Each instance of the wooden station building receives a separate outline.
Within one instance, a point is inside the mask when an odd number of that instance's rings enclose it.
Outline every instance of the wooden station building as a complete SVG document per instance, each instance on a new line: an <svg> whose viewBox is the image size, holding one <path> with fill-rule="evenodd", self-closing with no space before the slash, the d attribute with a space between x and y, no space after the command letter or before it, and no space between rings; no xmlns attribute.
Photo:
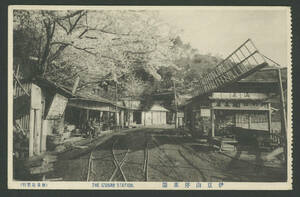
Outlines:
<svg viewBox="0 0 300 197"><path fill-rule="evenodd" d="M13 107L14 111L13 118L14 116L14 125L19 132L14 132L14 135L19 135L18 137L14 136L14 152L22 153L24 158L39 155L46 151L47 136L52 133L53 128L58 128L58 124L60 124L60 120L63 116L65 108L69 98L73 96L71 92L49 80L39 78L31 81L19 81L17 77L15 77L14 93L14 103Z"/></svg>
<svg viewBox="0 0 300 197"><path fill-rule="evenodd" d="M224 60L217 65L214 70L208 73L201 79L197 95L192 98L183 106L184 112L184 118L185 126L191 129L195 134L213 137L218 136L226 136L226 128L230 127L250 130L272 132L272 114L275 109L271 104L270 99L279 95L278 108L283 109L285 104L283 91L286 87L286 68L281 69L277 67L270 66L265 56L259 53L250 38ZM281 126L279 133L285 132L285 110L281 110L279 121ZM284 73L281 77L282 71Z"/></svg>
<svg viewBox="0 0 300 197"><path fill-rule="evenodd" d="M88 121L93 121L97 131L101 131L112 130L118 128L123 128L126 124L127 118L125 118L126 114L126 107L118 104L117 103L101 97L99 96L87 95L77 94L77 97L70 99L67 106L65 114L65 122L76 126L76 128L85 129Z"/></svg>
<svg viewBox="0 0 300 197"><path fill-rule="evenodd" d="M201 97L194 97L188 104L184 106L185 118L185 125L200 135L214 136L221 135L224 128L229 127L234 127L257 130L272 132L272 116L273 116L277 106L273 107L270 100L278 95L278 82L274 76L272 70L266 70L262 71L259 71L251 76L220 90L213 92ZM264 76L264 78L259 79L259 75ZM286 78L283 83L286 88ZM285 68L282 72L286 72Z"/></svg>
<svg viewBox="0 0 300 197"><path fill-rule="evenodd" d="M127 122L126 121L127 126L142 126L159 125L163 125L167 124L167 112L169 112L169 110L162 106L162 104L158 102L147 105L143 104L142 99L135 99L129 98L125 99L126 98L122 99L123 104L126 108L126 112L127 116L126 118Z"/></svg>

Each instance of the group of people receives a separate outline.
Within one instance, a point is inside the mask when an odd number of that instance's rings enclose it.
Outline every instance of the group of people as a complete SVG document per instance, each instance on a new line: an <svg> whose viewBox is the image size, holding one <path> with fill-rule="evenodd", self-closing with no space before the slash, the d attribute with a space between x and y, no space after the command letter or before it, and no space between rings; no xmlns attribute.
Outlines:
<svg viewBox="0 0 300 197"><path fill-rule="evenodd" d="M89 119L86 124L86 135L92 137L90 138L94 138L96 133L96 119Z"/></svg>

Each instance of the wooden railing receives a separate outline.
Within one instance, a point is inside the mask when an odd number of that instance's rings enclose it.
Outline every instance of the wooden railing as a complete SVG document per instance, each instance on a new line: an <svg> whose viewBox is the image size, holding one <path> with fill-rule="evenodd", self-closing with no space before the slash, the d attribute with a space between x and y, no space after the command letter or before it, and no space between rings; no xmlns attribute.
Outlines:
<svg viewBox="0 0 300 197"><path fill-rule="evenodd" d="M279 146L281 146L283 143L283 138L277 130L271 130L270 137L270 139L271 141Z"/></svg>

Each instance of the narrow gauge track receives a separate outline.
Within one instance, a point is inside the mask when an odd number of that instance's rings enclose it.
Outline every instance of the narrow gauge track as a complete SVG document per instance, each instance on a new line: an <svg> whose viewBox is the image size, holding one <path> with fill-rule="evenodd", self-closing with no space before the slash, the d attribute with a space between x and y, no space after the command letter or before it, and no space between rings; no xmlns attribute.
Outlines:
<svg viewBox="0 0 300 197"><path fill-rule="evenodd" d="M115 168L109 180L109 181L113 181L116 177L119 171L123 180L123 181L127 181L126 177L122 169L122 167L124 164L127 156L129 152L129 148L128 147L125 153L116 153L117 151L115 147L119 139L118 137L115 141L114 139L112 146L111 151L113 162L115 166ZM99 146L95 146L91 151L89 155L87 167L86 179L87 183L88 181L92 181L91 179L92 175L96 176L96 174L93 168L94 166L94 159L98 159L94 157L94 152L97 148ZM124 154L123 158L122 158L120 162L118 161L117 156L117 155L121 155Z"/></svg>
<svg viewBox="0 0 300 197"><path fill-rule="evenodd" d="M151 155L149 149L153 147L158 150L163 157L158 160L165 168L169 168L169 172L176 177L182 177L176 170L176 165L173 160L165 151L165 150L160 147L160 144L156 138L152 135L145 135L144 151L143 170L142 168L143 173L144 181L149 181L149 168L152 168L156 165L152 166L149 161ZM111 148L111 152L112 158L115 168L112 173L108 181L129 181L126 175L124 172L123 167L125 163L130 164L126 160L130 154L130 150L128 146L122 150L118 149L118 146L122 145L121 137L117 137L113 142ZM87 167L86 181L92 181L96 174L94 170L94 163L97 158L95 158L96 153L94 154L97 148L97 146L92 149L89 156ZM175 141L172 137L168 136L168 139ZM179 144L181 143L176 142Z"/></svg>
<svg viewBox="0 0 300 197"><path fill-rule="evenodd" d="M149 177L148 176L148 172L149 156L149 140L147 136L145 135L146 140L145 144L144 157L144 166L143 170L145 174L144 173L145 179L145 181L148 181Z"/></svg>
<svg viewBox="0 0 300 197"><path fill-rule="evenodd" d="M124 165L126 158L129 152L129 148L127 148L127 150L124 155L120 162L118 161L115 147L117 142L118 142L119 138L117 138L114 142L112 146L112 149L113 161L115 165L115 169L112 175L109 180L110 181L112 181L115 177L118 171L119 172L121 173L121 176L126 183L127 179L125 175L123 169L122 171L122 166Z"/></svg>
<svg viewBox="0 0 300 197"><path fill-rule="evenodd" d="M93 158L94 160L93 153L93 149L90 153L89 160L88 159L88 164L87 177L86 175L87 179L87 182L90 181L90 178L92 174L96 174L95 173L93 170Z"/></svg>
<svg viewBox="0 0 300 197"><path fill-rule="evenodd" d="M129 164L130 163L126 161L128 158L129 153L130 155L130 150L128 146L124 149L122 150L118 149L118 146L123 145L123 144L120 137L117 137L113 142L111 148L111 154L113 163L115 167L108 181L117 181L115 180L122 181L128 181L128 179L125 173L124 172L123 167L125 163ZM99 158L95 158L96 153L95 152L97 148L97 146L92 149L92 150L89 155L86 174L86 181L91 181L93 180L93 176L96 176L96 174L93 168L94 168L94 160L98 159ZM144 151L143 172L143 176L145 181L148 181L148 163L149 158L148 149L149 143L147 139L146 141Z"/></svg>
<svg viewBox="0 0 300 197"><path fill-rule="evenodd" d="M118 173L119 172L123 181L128 181L128 178L130 174L128 171L129 174L127 174L128 176L125 175L123 167L124 164L130 165L130 162L126 161L131 151L130 150L127 145L127 150L124 155L124 151L118 151L117 148L116 148L119 141L119 138L117 138L114 142L112 148L112 153L115 166L116 167L109 181L113 181ZM146 135L145 137L144 154L143 169L143 173L144 181L148 181L148 176L149 150L149 143L148 138ZM117 156L121 156L122 158L120 162L118 160Z"/></svg>
<svg viewBox="0 0 300 197"><path fill-rule="evenodd" d="M213 176L210 175L217 171L213 170L215 169L207 168L203 168L203 166L200 170L195 164L194 166L194 161L190 160L185 154L183 151L184 150L185 150L195 158L197 158L203 161L211 162L206 159L201 157L200 157L196 151L188 145L185 145L179 141L176 137L172 136L167 136L168 138L169 139L178 145L178 151L180 155L189 165L200 173L204 181L208 181L207 178L211 179ZM228 176L234 176L230 173L226 172L223 171L222 173ZM216 180L219 181L221 180ZM235 160L237 160L236 158Z"/></svg>

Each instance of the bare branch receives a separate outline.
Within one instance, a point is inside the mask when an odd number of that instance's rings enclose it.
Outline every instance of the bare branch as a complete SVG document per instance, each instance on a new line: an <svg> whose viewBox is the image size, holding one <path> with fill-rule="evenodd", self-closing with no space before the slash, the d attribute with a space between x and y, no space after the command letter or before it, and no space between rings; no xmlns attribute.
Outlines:
<svg viewBox="0 0 300 197"><path fill-rule="evenodd" d="M92 39L99 39L97 37L87 36L85 36L85 38Z"/></svg>
<svg viewBox="0 0 300 197"><path fill-rule="evenodd" d="M72 45L75 49L81 50L90 54L95 55L96 55L96 53L89 50L87 49L95 49L90 47L82 48Z"/></svg>
<svg viewBox="0 0 300 197"><path fill-rule="evenodd" d="M56 19L55 21L56 21L59 26L63 28L66 32L68 32L67 28L59 22L60 21Z"/></svg>
<svg viewBox="0 0 300 197"><path fill-rule="evenodd" d="M58 20L64 20L68 18L71 18L77 15L82 13L84 10L79 10L75 12L62 17L57 17Z"/></svg>
<svg viewBox="0 0 300 197"><path fill-rule="evenodd" d="M79 21L82 17L83 16L85 15L81 13L83 12L80 12L80 13L74 24L71 26L70 25L70 30L69 30L68 34L72 33L73 29L75 28ZM69 19L70 24L71 24L70 20Z"/></svg>
<svg viewBox="0 0 300 197"><path fill-rule="evenodd" d="M61 79L63 80L61 81L64 81L75 78L79 73L84 71L88 70L88 68L84 68L80 70L75 73L69 77Z"/></svg>
<svg viewBox="0 0 300 197"><path fill-rule="evenodd" d="M82 48L78 46L73 45L72 43L58 42L52 42L51 45L54 45L58 44L66 46L71 46L76 49L81 50L93 55L95 55L97 54L93 52L88 49L95 49L92 47L88 47Z"/></svg>
<svg viewBox="0 0 300 197"><path fill-rule="evenodd" d="M78 37L79 38L81 38L88 30L89 29L85 29Z"/></svg>
<svg viewBox="0 0 300 197"><path fill-rule="evenodd" d="M98 31L103 33L115 35L126 36L139 36L136 34L131 34L130 32L126 33L122 33L110 31L106 29L107 25L105 27L101 28L97 28L97 26L93 28L89 27L85 25L86 26L82 26L85 27L89 30L87 31Z"/></svg>
<svg viewBox="0 0 300 197"><path fill-rule="evenodd" d="M62 52L68 45L61 45L52 56L53 57L48 58L48 60L49 58L48 63L50 63L54 60L59 57L59 56Z"/></svg>
<svg viewBox="0 0 300 197"><path fill-rule="evenodd" d="M45 26L46 30L46 35L47 35L46 39L46 43L44 48L44 52L41 60L41 70L44 74L46 70L45 66L46 68L45 64L47 60L47 58L49 54L50 48L51 36L52 35L51 28L50 20L48 18L48 21L44 20L43 22Z"/></svg>

